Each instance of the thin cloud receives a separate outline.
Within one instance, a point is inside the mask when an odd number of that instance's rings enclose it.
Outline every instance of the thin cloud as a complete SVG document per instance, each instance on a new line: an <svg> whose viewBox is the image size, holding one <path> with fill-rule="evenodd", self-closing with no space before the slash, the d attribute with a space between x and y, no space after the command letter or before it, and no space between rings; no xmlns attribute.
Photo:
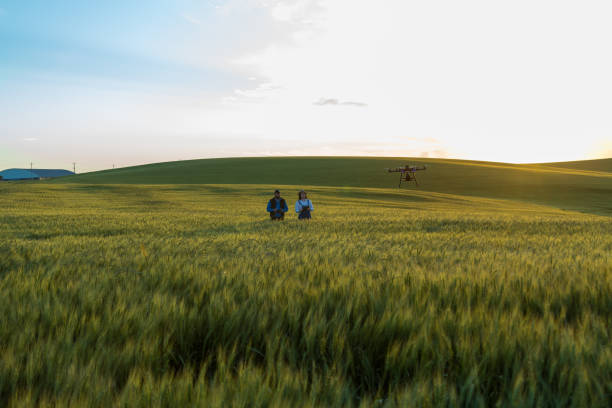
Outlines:
<svg viewBox="0 0 612 408"><path fill-rule="evenodd" d="M192 24L196 25L200 25L202 24L201 20L198 19L189 14L185 13L183 13L179 15L182 18L186 21Z"/></svg>
<svg viewBox="0 0 612 408"><path fill-rule="evenodd" d="M313 104L317 106L324 106L328 105L335 106L343 106L364 107L368 105L365 103L353 101L342 101L342 102L335 98L320 98L319 100L314 102Z"/></svg>
<svg viewBox="0 0 612 408"><path fill-rule="evenodd" d="M346 102L341 102L340 105L348 106L363 107L367 106L367 104L366 103L350 101L344 101Z"/></svg>
<svg viewBox="0 0 612 408"><path fill-rule="evenodd" d="M309 0L295 0L289 1L277 2L266 5L265 3L261 5L269 8L271 17L276 20L284 22L300 22L305 24L309 24L313 20L311 16L322 8L321 4L315 1Z"/></svg>
<svg viewBox="0 0 612 408"><path fill-rule="evenodd" d="M40 139L33 137L29 137L31 138L24 138L23 141L30 142L38 141Z"/></svg>
<svg viewBox="0 0 612 408"><path fill-rule="evenodd" d="M230 96L224 98L224 101L229 103L249 100L262 100L269 96L270 94L282 89L284 88L279 85L267 82L258 85L257 87L248 89L236 89L233 91L234 95Z"/></svg>
<svg viewBox="0 0 612 408"><path fill-rule="evenodd" d="M332 98L320 98L319 100L314 102L313 104L318 106L333 105L338 105L339 103L340 102L336 99Z"/></svg>

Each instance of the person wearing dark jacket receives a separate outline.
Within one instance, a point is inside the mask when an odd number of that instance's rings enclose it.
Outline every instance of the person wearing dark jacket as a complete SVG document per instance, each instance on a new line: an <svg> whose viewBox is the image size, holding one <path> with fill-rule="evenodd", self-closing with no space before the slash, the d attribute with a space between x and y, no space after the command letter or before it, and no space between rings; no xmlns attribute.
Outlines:
<svg viewBox="0 0 612 408"><path fill-rule="evenodd" d="M267 206L267 210L270 215L271 220L284 220L284 214L288 211L288 207L285 200L280 197L280 192L278 189L274 191L274 198L270 199Z"/></svg>

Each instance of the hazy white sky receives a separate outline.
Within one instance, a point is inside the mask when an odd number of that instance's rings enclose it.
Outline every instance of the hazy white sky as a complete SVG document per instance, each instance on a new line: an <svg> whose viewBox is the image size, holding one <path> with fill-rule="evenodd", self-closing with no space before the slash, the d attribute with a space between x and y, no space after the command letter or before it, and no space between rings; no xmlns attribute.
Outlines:
<svg viewBox="0 0 612 408"><path fill-rule="evenodd" d="M0 1L0 167L25 167L31 160L36 168L69 168L74 160L81 171L149 162L208 157L278 155L374 155L446 157L515 162L578 160L612 156L612 4L608 1L417 1L305 0L149 1L138 6L114 0L93 6L74 1Z"/></svg>

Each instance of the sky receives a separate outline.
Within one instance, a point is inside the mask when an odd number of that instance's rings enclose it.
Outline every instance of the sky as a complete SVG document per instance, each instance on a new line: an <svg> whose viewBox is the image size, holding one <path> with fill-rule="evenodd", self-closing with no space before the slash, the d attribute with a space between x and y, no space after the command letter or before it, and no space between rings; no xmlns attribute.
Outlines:
<svg viewBox="0 0 612 408"><path fill-rule="evenodd" d="M0 167L72 168L74 162L78 172L164 161L214 157L327 155L436 157L524 163L592 159L612 156L612 3L605 1L528 0L501 1L403 0L160 0L134 1L0 0Z"/></svg>

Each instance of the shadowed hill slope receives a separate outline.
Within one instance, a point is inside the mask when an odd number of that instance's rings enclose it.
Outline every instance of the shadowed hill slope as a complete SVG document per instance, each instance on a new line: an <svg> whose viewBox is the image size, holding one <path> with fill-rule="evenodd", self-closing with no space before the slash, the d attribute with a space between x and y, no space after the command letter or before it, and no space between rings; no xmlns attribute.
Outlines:
<svg viewBox="0 0 612 408"><path fill-rule="evenodd" d="M464 195L519 200L554 206L560 208L612 215L612 172L593 170L597 168L604 169L612 159L565 163L574 168L564 168L562 163L521 165L517 164L442 159L369 157L275 157L271 158L242 158L208 159L161 163L88 173L53 181L60 182L120 184L239 184L364 187L385 188L396 188L399 175L386 173L384 168L412 164L425 164L429 169L418 173L419 187L409 186L418 190Z"/></svg>

